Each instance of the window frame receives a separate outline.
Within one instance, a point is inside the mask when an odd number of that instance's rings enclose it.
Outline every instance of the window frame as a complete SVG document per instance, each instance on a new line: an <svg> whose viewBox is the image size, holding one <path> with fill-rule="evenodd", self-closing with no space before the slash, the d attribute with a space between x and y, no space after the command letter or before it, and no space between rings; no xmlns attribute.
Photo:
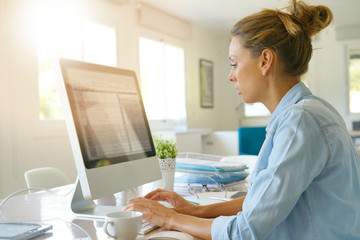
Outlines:
<svg viewBox="0 0 360 240"><path fill-rule="evenodd" d="M33 111L34 115L33 118L33 122L34 136L36 139L51 138L62 138L67 136L67 131L65 121L65 119L40 119L40 100L39 77L39 73L38 68L39 66L37 52L37 47L35 52L36 56L36 97L35 103L36 102L35 108ZM119 22L121 22L121 17L117 18L112 15L113 14L107 15L104 11L94 12L93 11L87 14L81 15L81 22L89 21L94 22L111 27L115 29L115 33L116 55L116 65L119 66L119 34ZM37 26L35 21L34 29L36 30Z"/></svg>
<svg viewBox="0 0 360 240"><path fill-rule="evenodd" d="M359 49L360 51L360 41L352 41L354 42L347 43L345 46L345 64L346 62L345 69L346 88L346 95L345 93L346 101L346 108L347 114L351 116L358 117L360 116L360 113L351 112L350 107L350 78L349 71L350 57L350 53L351 49Z"/></svg>
<svg viewBox="0 0 360 240"><path fill-rule="evenodd" d="M141 37L150 39L151 40L157 41L183 48L184 50L184 72L185 70L184 76L185 102L185 110L186 112L185 125L178 125L175 121L169 120L148 120L150 127L152 131L159 131L179 129L180 130L187 129L188 111L187 85L187 55L188 57L187 50L187 43L185 40L178 38L162 33L145 28L141 27L137 38L138 40L138 47L139 47L139 40ZM139 60L138 69L138 80L141 87L140 68L140 49L138 48L139 54L138 62Z"/></svg>

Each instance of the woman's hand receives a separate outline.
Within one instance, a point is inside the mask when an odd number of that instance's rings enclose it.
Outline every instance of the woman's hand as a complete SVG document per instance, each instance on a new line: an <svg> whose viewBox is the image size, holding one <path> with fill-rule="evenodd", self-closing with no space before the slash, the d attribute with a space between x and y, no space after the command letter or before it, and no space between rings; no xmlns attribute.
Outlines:
<svg viewBox="0 0 360 240"><path fill-rule="evenodd" d="M167 229L171 229L171 223L177 213L171 208L168 208L153 200L142 198L137 198L129 201L127 205L124 209L124 211L138 211L143 213L143 219L146 221L150 222L159 226Z"/></svg>
<svg viewBox="0 0 360 240"><path fill-rule="evenodd" d="M187 206L191 207L196 205L190 203L177 194L175 193L169 192L162 190L157 190L145 196L147 198L137 198L129 201L128 205L123 210L129 210L142 212L144 220L157 225L166 229L176 230L188 233L193 236L203 239L211 239L211 226L214 219L205 219L187 215L175 211L180 209L184 210ZM167 201L175 207L173 208L168 208L156 201Z"/></svg>
<svg viewBox="0 0 360 240"><path fill-rule="evenodd" d="M173 206L173 210L174 210L179 213L195 216L199 216L198 211L198 206L189 202L176 193L174 192L170 192L162 189L158 189L152 192L151 192L145 196L144 197L144 198L153 200L158 201L165 201L169 203Z"/></svg>

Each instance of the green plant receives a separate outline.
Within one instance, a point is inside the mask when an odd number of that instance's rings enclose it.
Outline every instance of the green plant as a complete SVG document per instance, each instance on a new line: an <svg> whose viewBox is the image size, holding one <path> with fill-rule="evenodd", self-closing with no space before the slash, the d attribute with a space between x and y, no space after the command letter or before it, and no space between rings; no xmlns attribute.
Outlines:
<svg viewBox="0 0 360 240"><path fill-rule="evenodd" d="M158 136L153 136L153 139L157 156L158 158L163 159L172 158L176 158L178 151L176 143L173 139L167 140L168 139L163 139L162 135Z"/></svg>

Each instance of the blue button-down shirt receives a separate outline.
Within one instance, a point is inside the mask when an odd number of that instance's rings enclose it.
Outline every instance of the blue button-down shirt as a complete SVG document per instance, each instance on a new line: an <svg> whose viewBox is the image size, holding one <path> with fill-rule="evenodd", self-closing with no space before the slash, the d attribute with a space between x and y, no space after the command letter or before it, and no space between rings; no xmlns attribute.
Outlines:
<svg viewBox="0 0 360 240"><path fill-rule="evenodd" d="M259 154L259 158L249 183L248 193L243 204L243 211L234 216L224 216L216 218L212 225L212 238L217 240L224 239L274 239L278 240L311 239L317 240L322 239L360 239L360 160L343 120L336 110L322 99L315 97L303 83L298 83L286 93L275 110L266 130L266 138Z"/></svg>

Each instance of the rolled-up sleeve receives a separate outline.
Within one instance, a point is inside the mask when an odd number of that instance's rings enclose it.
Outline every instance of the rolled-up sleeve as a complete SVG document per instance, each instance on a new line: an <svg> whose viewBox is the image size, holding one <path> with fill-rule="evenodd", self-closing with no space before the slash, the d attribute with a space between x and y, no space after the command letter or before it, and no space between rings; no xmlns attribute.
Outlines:
<svg viewBox="0 0 360 240"><path fill-rule="evenodd" d="M263 147L271 148L269 151L262 151L266 156L259 154L259 160L264 162L258 165L264 169L256 169L256 175L243 204L243 212L239 212L236 216L222 217L216 218L212 225L212 238L217 240L224 239L265 239L270 236L276 227L287 218L299 200L300 197L325 166L328 155L328 147L321 128L314 117L309 113L300 107L287 109L271 127L267 136ZM289 229L276 229L280 231L289 231ZM300 215L299 219L305 215Z"/></svg>
<svg viewBox="0 0 360 240"><path fill-rule="evenodd" d="M242 223L246 223L245 219L243 219L243 215L240 211L237 216L222 216L217 218L213 220L211 231L212 235L212 239L254 239L254 236L251 232L249 228L244 224Z"/></svg>

